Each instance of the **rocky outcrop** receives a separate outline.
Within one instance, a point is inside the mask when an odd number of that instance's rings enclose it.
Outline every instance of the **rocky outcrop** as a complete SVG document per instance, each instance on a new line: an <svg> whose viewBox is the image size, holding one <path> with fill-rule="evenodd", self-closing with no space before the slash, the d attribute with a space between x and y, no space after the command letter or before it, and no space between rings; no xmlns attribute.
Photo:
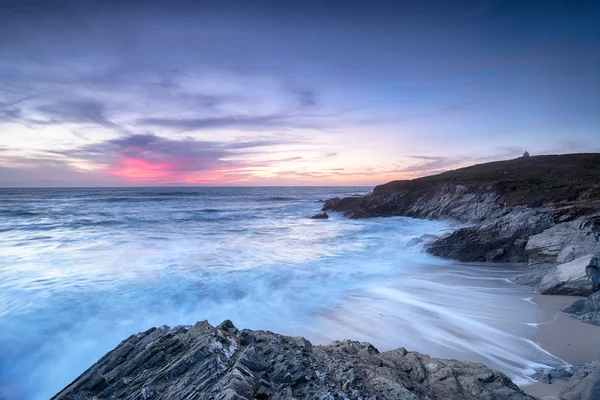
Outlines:
<svg viewBox="0 0 600 400"><path fill-rule="evenodd" d="M560 394L560 398L566 400L595 400L600 399L600 359L597 359L590 362L581 367L576 368L572 376L565 387Z"/></svg>
<svg viewBox="0 0 600 400"><path fill-rule="evenodd" d="M327 200L322 209L341 212L346 216L352 218L362 218L386 216L405 216L417 218L434 219L450 218L462 222L479 222L489 217L501 215L503 205L497 204L498 194L487 188L471 188L462 185L444 184L432 191L422 190L416 192L406 191L400 191L388 193L384 185L375 188L371 194L362 197L338 198Z"/></svg>
<svg viewBox="0 0 600 400"><path fill-rule="evenodd" d="M573 208L576 214L583 211L587 214L600 208L600 153L578 154L539 156L481 164L446 172L436 175L409 180L394 181L375 187L371 194L360 198L331 199L324 204L324 210L339 211L352 218L359 218L381 216L407 216L419 218L450 218L465 222L477 222L497 216L503 209L519 206L537 208L550 205Z"/></svg>
<svg viewBox="0 0 600 400"><path fill-rule="evenodd" d="M600 282L600 269L595 269L584 275L580 264L569 264L586 255L600 254L600 154L575 154L571 155L530 157L473 166L413 180L395 181L375 187L371 194L361 197L330 199L324 203L323 209L341 212L351 218L402 216L431 219L449 219L469 224L427 244L426 249L434 255L464 261L512 262L526 263L525 272L512 278L514 282L539 288L541 293L585 295L596 289L589 279L595 274Z"/></svg>
<svg viewBox="0 0 600 400"><path fill-rule="evenodd" d="M539 369L530 377L547 384L552 384L555 380L563 381L567 381L573 376L573 372L571 370L571 366L563 366L563 367L547 369Z"/></svg>
<svg viewBox="0 0 600 400"><path fill-rule="evenodd" d="M529 237L553 225L553 218L550 212L542 210L536 210L524 207L517 207L499 217L488 219L477 225L460 229L430 244L428 251L432 254L443 257L465 261L511 262L527 262L526 244Z"/></svg>
<svg viewBox="0 0 600 400"><path fill-rule="evenodd" d="M554 266L547 270L538 287L538 292L541 294L564 295L587 296L595 292L597 288L595 284L590 280L586 272L587 267L597 259L591 254L576 259L572 261Z"/></svg>
<svg viewBox="0 0 600 400"><path fill-rule="evenodd" d="M573 315L573 317L589 324L600 326L600 291L598 291L584 299L576 301L568 306L562 309L562 311Z"/></svg>
<svg viewBox="0 0 600 400"><path fill-rule="evenodd" d="M526 251L530 265L551 264L560 264L569 262L588 254L594 254L600 251L600 215L583 216L571 221L565 222L560 222L560 218L563 214L557 212L559 220L557 224L537 234L531 236L527 242Z"/></svg>
<svg viewBox="0 0 600 400"><path fill-rule="evenodd" d="M586 268L586 274L589 280L598 287L600 287L600 253L596 253L596 255L589 263Z"/></svg>
<svg viewBox="0 0 600 400"><path fill-rule="evenodd" d="M314 346L303 338L287 337L264 331L237 330L230 321L226 321L215 329L204 321L190 327L157 328L129 337L53 398L59 400L102 399L133 399L137 400L164 399L342 399L461 399L532 399L511 382L509 378L478 363L431 358L402 348L382 353L369 344L350 341L336 342L326 346Z"/></svg>
<svg viewBox="0 0 600 400"><path fill-rule="evenodd" d="M527 264L525 272L512 278L515 283L538 287L547 274L556 274L557 265L568 263L587 254L600 254L600 215L595 213L582 216L579 209L567 208L569 209L557 209L553 210L555 224L541 232L529 237L525 249ZM586 291L579 294L584 296Z"/></svg>
<svg viewBox="0 0 600 400"><path fill-rule="evenodd" d="M556 380L564 383L558 397L551 397L563 400L595 400L600 399L600 359L590 361L582 366L565 366L560 368L546 369L540 369L530 377L546 384L554 384Z"/></svg>

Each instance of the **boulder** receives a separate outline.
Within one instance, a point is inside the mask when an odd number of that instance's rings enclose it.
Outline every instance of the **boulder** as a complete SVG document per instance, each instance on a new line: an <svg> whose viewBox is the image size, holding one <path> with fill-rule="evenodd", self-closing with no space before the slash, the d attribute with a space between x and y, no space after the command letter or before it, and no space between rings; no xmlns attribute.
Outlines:
<svg viewBox="0 0 600 400"><path fill-rule="evenodd" d="M588 277L595 285L600 286L600 256L596 256L591 260L589 264L586 268L586 274Z"/></svg>
<svg viewBox="0 0 600 400"><path fill-rule="evenodd" d="M582 367L577 368L575 372L565 387L560 394L560 398L566 400L596 400L600 399L600 359L589 362Z"/></svg>
<svg viewBox="0 0 600 400"><path fill-rule="evenodd" d="M560 223L549 228L540 233L533 235L529 238L525 249L531 267L542 264L560 264L567 263L585 255L599 253L600 251L600 238L598 235L598 215L593 215L579 218L568 222Z"/></svg>
<svg viewBox="0 0 600 400"><path fill-rule="evenodd" d="M536 371L536 373L531 376L534 379L547 384L551 384L557 380L564 381L568 381L572 377L573 373L567 367L561 367L563 368L540 369Z"/></svg>
<svg viewBox="0 0 600 400"><path fill-rule="evenodd" d="M583 322L594 325L600 326L600 291L598 291L584 299L576 301L561 310L574 316L573 317Z"/></svg>
<svg viewBox="0 0 600 400"><path fill-rule="evenodd" d="M311 217L313 219L328 219L329 217L327 213L325 212L320 213L316 214Z"/></svg>
<svg viewBox="0 0 600 400"><path fill-rule="evenodd" d="M102 399L207 399L236 400L251 399L333 399L462 400L490 399L503 400L535 400L515 386L508 377L479 363L434 358L401 348L381 353L370 344L351 341L337 341L325 346L314 346L304 338L282 336L266 331L237 330L229 320L215 328L204 321L191 326L153 328L128 338L107 354L52 399L59 400Z"/></svg>
<svg viewBox="0 0 600 400"><path fill-rule="evenodd" d="M596 291L596 286L588 277L586 273L586 269L595 258L593 254L589 254L578 258L570 262L558 265L548 270L546 274L542 279L538 288L539 294L553 294L577 296L588 296Z"/></svg>
<svg viewBox="0 0 600 400"><path fill-rule="evenodd" d="M597 286L591 281L586 273L586 269L595 258L593 254L590 254L566 263L557 265L547 271L546 275L542 279L537 291L541 294L566 295L587 296L593 293Z"/></svg>

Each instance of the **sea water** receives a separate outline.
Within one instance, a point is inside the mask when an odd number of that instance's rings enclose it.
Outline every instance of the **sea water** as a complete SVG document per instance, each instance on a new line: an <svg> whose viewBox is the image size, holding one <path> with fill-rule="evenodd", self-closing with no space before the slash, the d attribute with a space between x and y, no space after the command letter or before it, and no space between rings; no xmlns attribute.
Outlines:
<svg viewBox="0 0 600 400"><path fill-rule="evenodd" d="M273 188L180 188L0 189L0 399L48 399L129 335L155 326L189 324L205 319L214 325L230 318L238 328L263 329L301 337L323 344L339 339L369 341L384 351L401 346L435 356L481 361L518 379L534 367L561 362L535 345L535 331L541 315L536 305L526 301L533 291L506 280L515 270L509 266L462 265L424 253L422 235L442 235L457 227L451 223L399 217L351 220L332 212L328 220L311 219L328 197L362 195L370 188L354 187L281 187Z"/></svg>

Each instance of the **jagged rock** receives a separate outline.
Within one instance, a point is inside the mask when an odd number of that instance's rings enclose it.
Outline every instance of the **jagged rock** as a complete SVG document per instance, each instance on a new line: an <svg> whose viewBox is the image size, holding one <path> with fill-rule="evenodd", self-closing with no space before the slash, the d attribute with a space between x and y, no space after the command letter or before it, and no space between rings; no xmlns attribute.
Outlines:
<svg viewBox="0 0 600 400"><path fill-rule="evenodd" d="M576 154L539 156L481 164L411 180L394 181L375 187L371 194L360 198L350 198L330 200L325 203L324 210L339 211L352 218L383 216L409 216L419 218L450 218L467 222L477 222L500 215L503 209L518 206L525 206L535 208L552 205L564 207L565 212L561 213L562 223L574 216L598 211L600 196L600 154Z"/></svg>
<svg viewBox="0 0 600 400"><path fill-rule="evenodd" d="M589 324L600 326L600 291L598 291L584 299L576 301L562 309L563 312L574 314L573 317Z"/></svg>
<svg viewBox="0 0 600 400"><path fill-rule="evenodd" d="M582 216L578 214L574 219L554 225L540 233L530 236L525 249L527 264L525 271L521 274L514 276L511 280L515 283L538 287L544 278L554 270L557 264L563 264L574 260L587 254L600 253L600 243L598 233L598 214ZM564 210L553 210L554 219L560 221L564 215ZM572 210L569 215L573 215Z"/></svg>
<svg viewBox="0 0 600 400"><path fill-rule="evenodd" d="M524 207L516 207L501 217L488 220L474 226L460 229L430 244L427 251L435 255L462 261L516 262L527 262L525 247L528 237L545 229L553 224L552 216L550 212L543 210L535 210Z"/></svg>
<svg viewBox="0 0 600 400"><path fill-rule="evenodd" d="M322 208L325 212L329 210L341 212L346 216L352 218L361 218L385 216L407 216L417 218L433 219L450 218L465 222L478 222L493 215L500 215L502 206L495 203L499 196L491 189L470 188L460 185L448 184L431 191L422 191L412 192L408 190L389 193L380 187L376 187L372 194L361 197L354 197L341 199L337 198L327 200Z"/></svg>
<svg viewBox="0 0 600 400"><path fill-rule="evenodd" d="M600 252L600 236L598 228L599 219L597 215L594 215L586 217L582 217L575 220L558 224L549 228L538 234L530 236L526 246L526 251L530 265L566 263L588 254L594 254Z"/></svg>
<svg viewBox="0 0 600 400"><path fill-rule="evenodd" d="M586 364L582 367L577 368L570 380L560 394L560 398L566 400L595 400L600 399L600 359L596 359Z"/></svg>
<svg viewBox="0 0 600 400"><path fill-rule="evenodd" d="M568 381L572 377L573 373L569 369L565 368L554 368L550 369L540 369L536 371L536 373L531 376L532 378L547 384L551 384L555 380Z"/></svg>
<svg viewBox="0 0 600 400"><path fill-rule="evenodd" d="M600 256L596 256L591 260L589 264L586 268L586 274L589 279L597 286L600 286Z"/></svg>
<svg viewBox="0 0 600 400"><path fill-rule="evenodd" d="M303 338L287 337L264 331L237 330L231 322L227 321L215 329L206 322L200 322L191 327L157 328L129 337L53 398L59 400L106 399L237 399L394 399L458 399L533 400L510 381L508 377L479 363L437 359L401 348L382 353L369 344L350 341L336 342L326 346L314 346Z"/></svg>
<svg viewBox="0 0 600 400"><path fill-rule="evenodd" d="M313 219L328 219L329 217L327 213L325 212L320 213L316 214L311 217Z"/></svg>
<svg viewBox="0 0 600 400"><path fill-rule="evenodd" d="M547 271L546 275L542 279L538 288L538 292L542 294L567 295L587 296L591 294L596 290L596 286L588 277L586 273L586 267L596 258L591 254L576 259L567 263L557 265Z"/></svg>

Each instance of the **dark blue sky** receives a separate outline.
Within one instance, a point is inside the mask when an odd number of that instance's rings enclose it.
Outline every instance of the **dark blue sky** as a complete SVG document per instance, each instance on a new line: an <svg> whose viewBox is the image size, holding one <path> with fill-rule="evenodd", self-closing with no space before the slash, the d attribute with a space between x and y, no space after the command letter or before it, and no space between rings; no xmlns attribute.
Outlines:
<svg viewBox="0 0 600 400"><path fill-rule="evenodd" d="M412 3L399 1L334 1L109 2L83 1L0 2L0 186L10 185L299 184L359 183L372 184L395 178L412 177L479 162L518 156L526 148L533 154L600 151L600 3L589 1L430 1Z"/></svg>

